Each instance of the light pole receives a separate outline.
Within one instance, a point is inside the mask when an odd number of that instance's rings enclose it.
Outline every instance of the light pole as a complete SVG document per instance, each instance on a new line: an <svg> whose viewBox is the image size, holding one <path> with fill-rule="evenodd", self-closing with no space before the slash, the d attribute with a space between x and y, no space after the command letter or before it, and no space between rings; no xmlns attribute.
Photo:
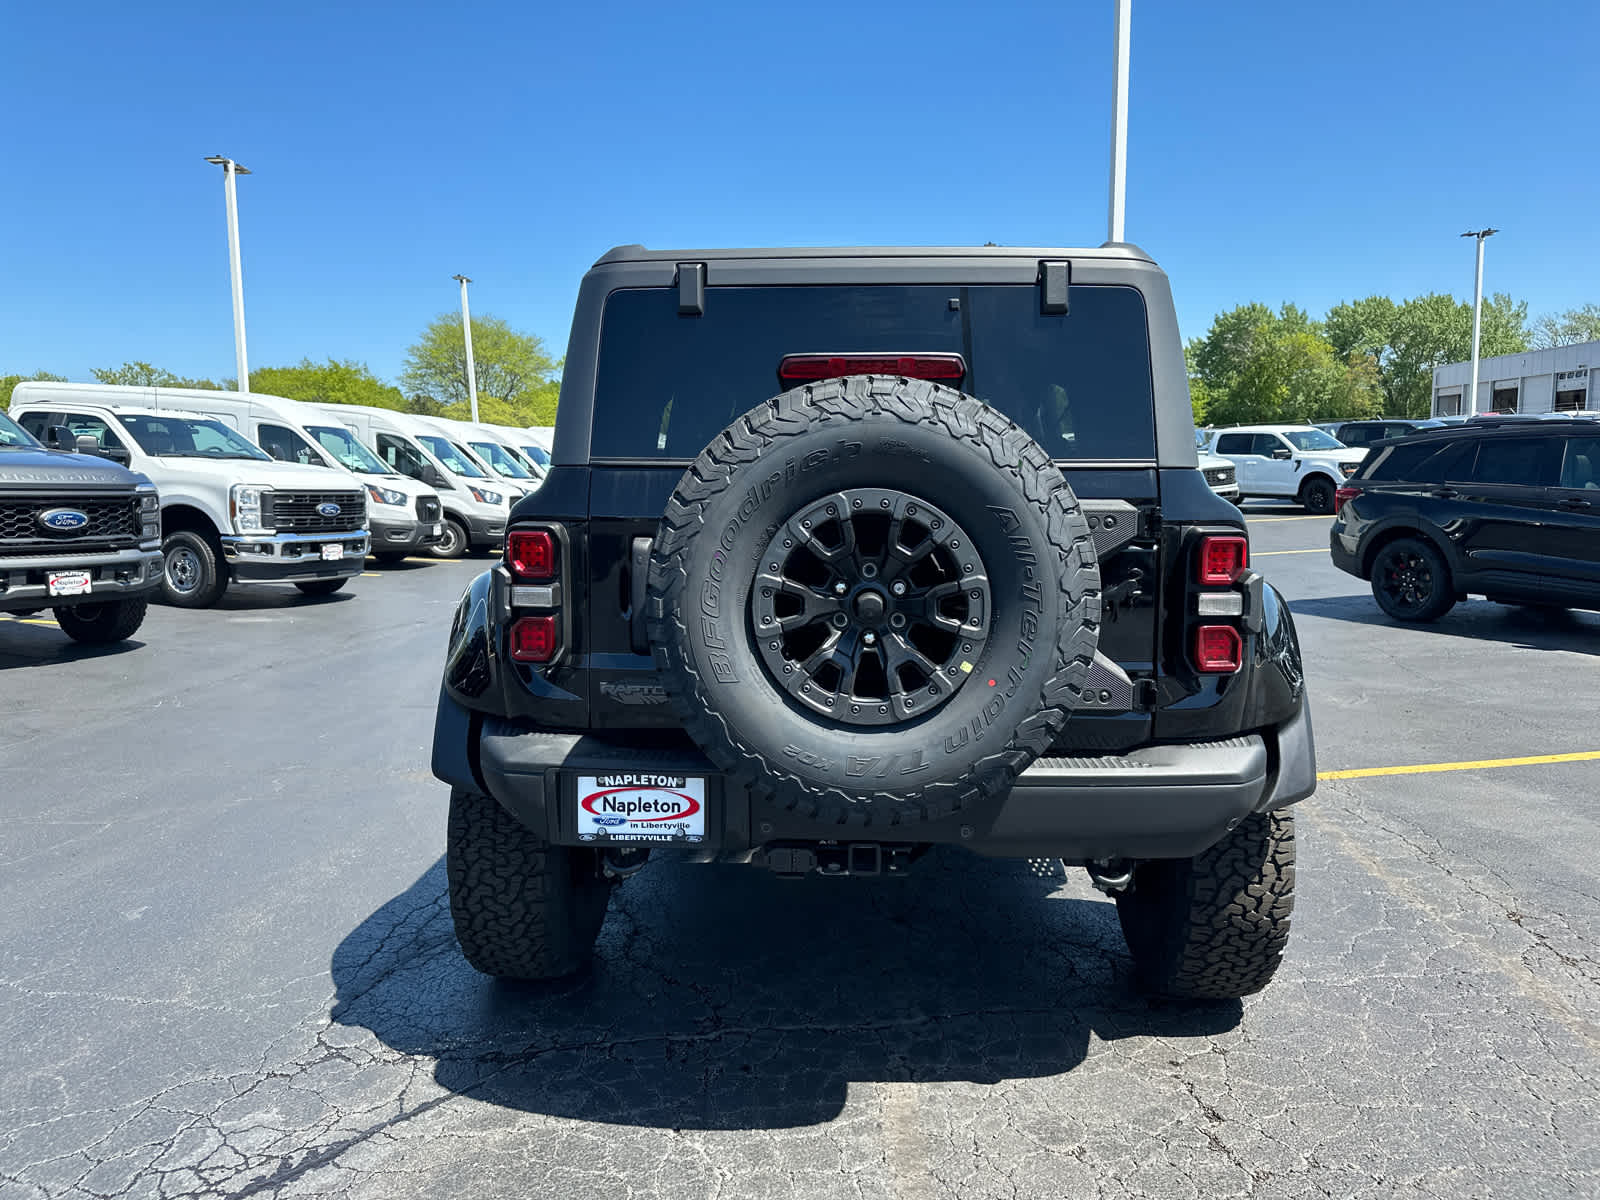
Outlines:
<svg viewBox="0 0 1600 1200"><path fill-rule="evenodd" d="M460 283L466 362L466 369L471 410L471 420L475 425L478 421L478 404L468 296L468 285L471 281L469 277L458 274L452 277Z"/></svg>
<svg viewBox="0 0 1600 1200"><path fill-rule="evenodd" d="M1108 241L1120 244L1124 239L1125 184L1126 168L1126 134L1128 99L1128 71L1130 52L1131 0L1116 0L1114 81L1108 234Z"/></svg>
<svg viewBox="0 0 1600 1200"><path fill-rule="evenodd" d="M208 156L205 161L223 167L224 173L236 357L237 387L240 392L249 392L245 325L242 288L242 272L239 243L236 191L236 175L252 173L246 168L225 156Z"/></svg>
<svg viewBox="0 0 1600 1200"><path fill-rule="evenodd" d="M1476 414L1479 374L1482 284L1485 239L1500 231L1492 228L1486 228L1476 231L1467 231L1459 236L1476 238L1476 263L1471 355L1470 385L1466 404L1462 407L1468 418Z"/></svg>

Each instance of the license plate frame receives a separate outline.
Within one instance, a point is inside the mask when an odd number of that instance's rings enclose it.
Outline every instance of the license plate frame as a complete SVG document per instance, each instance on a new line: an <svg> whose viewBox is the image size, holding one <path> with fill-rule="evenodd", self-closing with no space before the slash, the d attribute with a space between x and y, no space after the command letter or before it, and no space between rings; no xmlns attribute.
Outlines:
<svg viewBox="0 0 1600 1200"><path fill-rule="evenodd" d="M564 798L575 837L582 844L701 845L707 841L709 800L712 788L708 776L667 771L595 772L574 773Z"/></svg>
<svg viewBox="0 0 1600 1200"><path fill-rule="evenodd" d="M65 597L92 594L93 573L89 570L79 569L77 570L51 571L46 573L47 594L51 597Z"/></svg>
<svg viewBox="0 0 1600 1200"><path fill-rule="evenodd" d="M340 543L328 543L321 546L321 561L341 561L344 557L344 546Z"/></svg>

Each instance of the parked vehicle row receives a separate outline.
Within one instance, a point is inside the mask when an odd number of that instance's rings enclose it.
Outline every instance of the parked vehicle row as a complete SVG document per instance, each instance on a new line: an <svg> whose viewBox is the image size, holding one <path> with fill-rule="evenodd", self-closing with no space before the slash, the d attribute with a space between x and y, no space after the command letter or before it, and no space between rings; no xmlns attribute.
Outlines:
<svg viewBox="0 0 1600 1200"><path fill-rule="evenodd" d="M66 630L81 640L118 641L136 629L152 592L182 608L215 605L232 584L287 583L310 595L332 595L360 572L368 552L389 563L421 551L445 558L500 545L512 503L538 486L546 467L515 444L535 435L377 409L312 404L252 393L28 381L13 390L11 414L0 428L8 471L0 475L0 611L29 612L51 607ZM138 489L139 521L105 510L105 489ZM128 602L113 612L108 594Z"/></svg>

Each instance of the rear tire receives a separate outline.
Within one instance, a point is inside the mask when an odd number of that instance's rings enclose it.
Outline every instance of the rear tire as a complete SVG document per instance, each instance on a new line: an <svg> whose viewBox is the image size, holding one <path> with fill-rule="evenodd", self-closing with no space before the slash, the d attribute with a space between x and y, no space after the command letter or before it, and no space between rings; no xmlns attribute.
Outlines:
<svg viewBox="0 0 1600 1200"><path fill-rule="evenodd" d="M216 604L225 592L229 582L217 547L212 540L203 534L192 530L177 530L163 540L163 559L162 596L167 604L192 609L208 608Z"/></svg>
<svg viewBox="0 0 1600 1200"><path fill-rule="evenodd" d="M1320 475L1307 481L1300 491L1299 502L1310 512L1316 514L1327 514L1333 512L1335 501L1335 485Z"/></svg>
<svg viewBox="0 0 1600 1200"><path fill-rule="evenodd" d="M450 905L457 939L469 964L486 975L507 979L546 980L573 974L590 963L596 938L604 919L610 887L602 875L598 852L551 845L531 832L488 796L454 789L451 796L447 844L447 870Z"/></svg>
<svg viewBox="0 0 1600 1200"><path fill-rule="evenodd" d="M428 549L434 557L444 559L459 559L465 555L470 544L469 532L464 525L453 517L446 517L443 523L443 538Z"/></svg>
<svg viewBox="0 0 1600 1200"><path fill-rule="evenodd" d="M1381 547L1372 561L1371 590L1380 608L1394 619L1411 622L1428 622L1438 619L1452 608L1456 601L1454 588L1449 569L1440 553L1430 543L1414 538L1400 538Z"/></svg>
<svg viewBox="0 0 1600 1200"><path fill-rule="evenodd" d="M107 645L126 640L138 630L146 616L149 601L144 596L96 603L56 607L52 613L63 632L77 642L93 645Z"/></svg>
<svg viewBox="0 0 1600 1200"><path fill-rule="evenodd" d="M1155 992L1186 999L1219 1000L1242 997L1264 988L1279 967L1288 940L1295 876L1295 847L1291 812L1252 814L1214 846L1191 859L1147 861L1136 868L1131 887L1116 898L1119 917L1141 985Z"/></svg>
<svg viewBox="0 0 1600 1200"><path fill-rule="evenodd" d="M341 590L348 583L348 578L338 578L336 579L318 580L295 583L295 587L308 596L320 597L331 595Z"/></svg>

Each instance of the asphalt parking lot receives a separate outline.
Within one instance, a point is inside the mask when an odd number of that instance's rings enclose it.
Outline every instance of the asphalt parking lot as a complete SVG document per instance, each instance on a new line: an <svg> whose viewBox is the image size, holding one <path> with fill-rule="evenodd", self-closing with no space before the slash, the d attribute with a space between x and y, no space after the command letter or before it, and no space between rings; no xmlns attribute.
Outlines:
<svg viewBox="0 0 1600 1200"><path fill-rule="evenodd" d="M778 880L758 871L651 865L616 894L591 977L551 989L494 986L464 965L450 932L441 861L446 794L427 769L437 669L455 597L484 562L409 564L356 579L346 594L317 602L290 590L237 590L215 611L154 609L134 644L104 652L75 646L49 624L0 620L0 1038L0 1198L189 1196L526 1197L1593 1196L1600 1192L1600 717L1594 702L1600 614L1542 615L1472 600L1430 628L1394 626L1326 554L1327 518L1253 505L1253 561L1291 600L1305 649L1323 771L1379 773L1329 779L1299 811L1299 899L1289 957L1275 984L1241 1004L1184 1008L1135 994L1113 908L1081 876L945 855L905 880Z"/></svg>

